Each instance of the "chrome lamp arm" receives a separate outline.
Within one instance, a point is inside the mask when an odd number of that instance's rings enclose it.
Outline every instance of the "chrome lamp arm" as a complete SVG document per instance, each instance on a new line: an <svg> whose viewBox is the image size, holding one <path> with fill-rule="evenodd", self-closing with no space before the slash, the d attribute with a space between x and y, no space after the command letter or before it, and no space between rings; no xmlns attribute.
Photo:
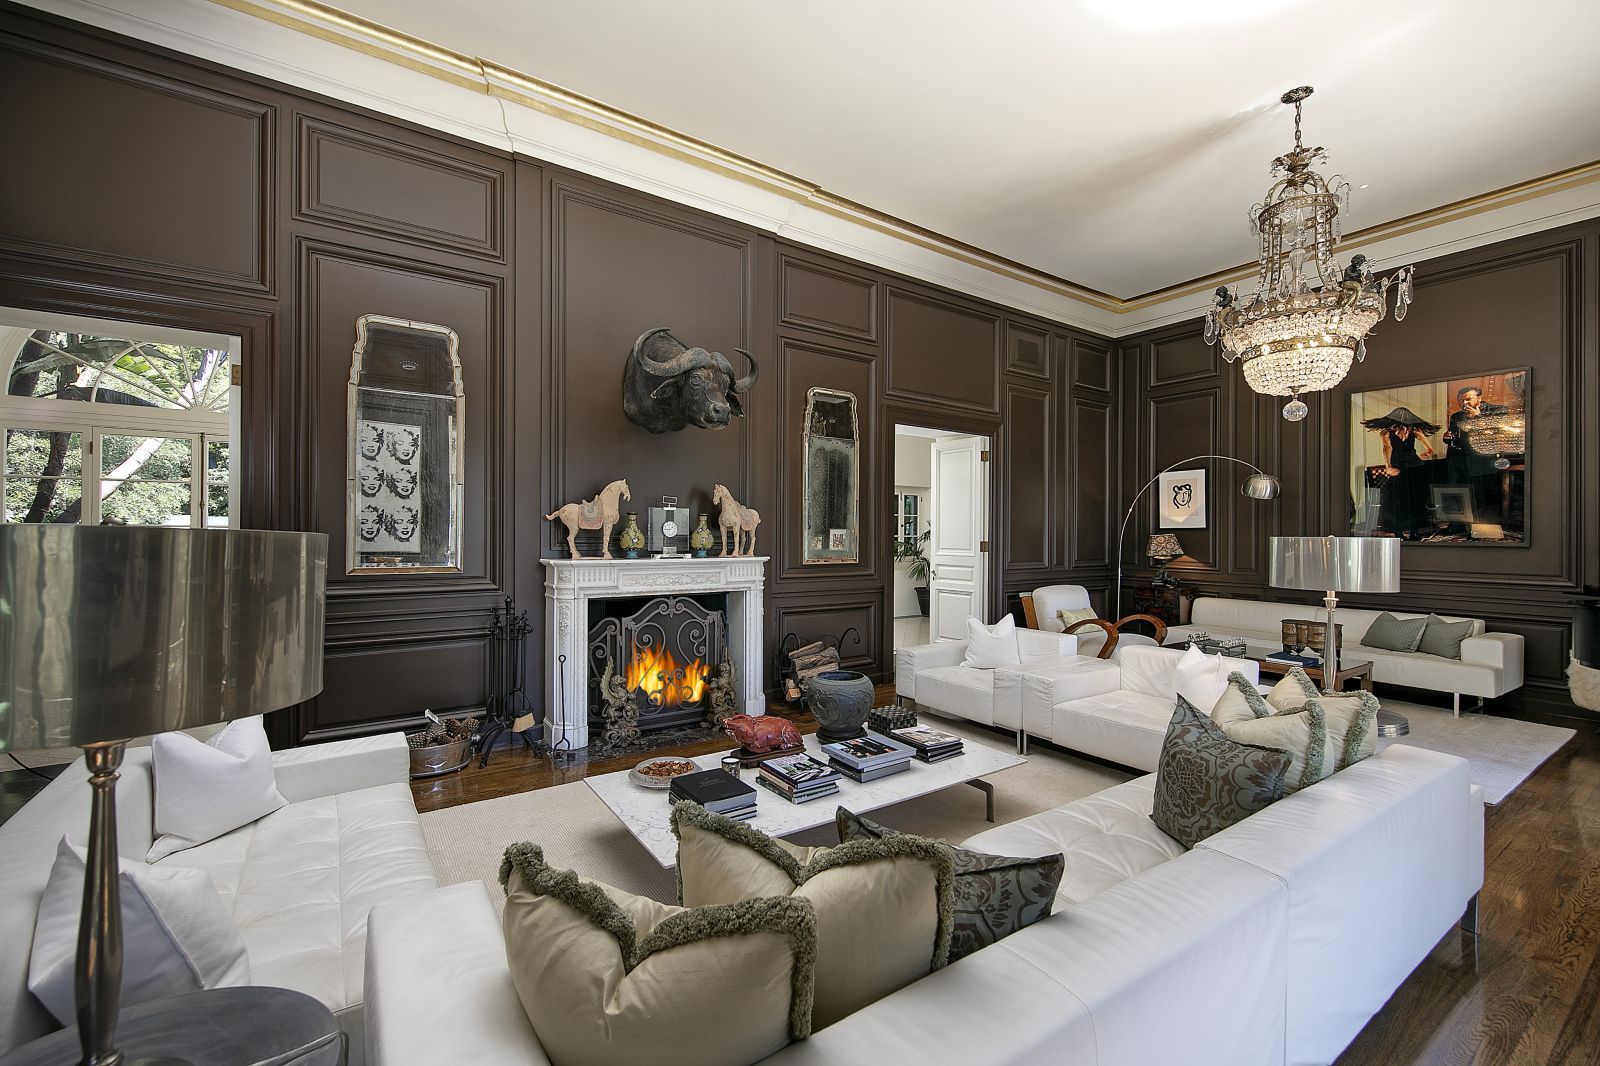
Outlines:
<svg viewBox="0 0 1600 1066"><path fill-rule="evenodd" d="M1236 457L1214 454L1203 454L1189 457L1171 464L1156 473L1139 489L1126 511L1119 530L1117 541L1117 570L1113 614L1114 618L1121 618L1120 599L1123 580L1123 546L1127 526L1140 500L1148 489L1157 482L1161 475L1191 463L1208 460L1221 460L1245 466L1254 472L1247 480L1241 494L1258 499L1272 499L1278 495L1280 484L1276 477L1265 472L1255 465Z"/></svg>

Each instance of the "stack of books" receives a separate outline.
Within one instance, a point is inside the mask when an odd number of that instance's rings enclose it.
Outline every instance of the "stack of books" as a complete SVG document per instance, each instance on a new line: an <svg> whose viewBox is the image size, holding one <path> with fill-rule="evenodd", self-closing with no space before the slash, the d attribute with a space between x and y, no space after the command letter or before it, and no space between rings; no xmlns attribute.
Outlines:
<svg viewBox="0 0 1600 1066"><path fill-rule="evenodd" d="M713 812L738 820L750 820L756 813L757 792L752 786L719 768L687 774L672 779L669 791L669 801L690 800Z"/></svg>
<svg viewBox="0 0 1600 1066"><path fill-rule="evenodd" d="M870 733L850 740L822 744L821 749L828 757L831 766L845 776L862 784L909 769L914 750L911 746L882 735Z"/></svg>
<svg viewBox="0 0 1600 1066"><path fill-rule="evenodd" d="M916 759L926 763L934 763L962 755L964 748L961 738L926 725L918 725L912 727L890 730L890 738L912 747Z"/></svg>
<svg viewBox="0 0 1600 1066"><path fill-rule="evenodd" d="M797 753L763 761L758 768L757 778L761 785L794 803L806 803L838 792L839 772L808 753Z"/></svg>

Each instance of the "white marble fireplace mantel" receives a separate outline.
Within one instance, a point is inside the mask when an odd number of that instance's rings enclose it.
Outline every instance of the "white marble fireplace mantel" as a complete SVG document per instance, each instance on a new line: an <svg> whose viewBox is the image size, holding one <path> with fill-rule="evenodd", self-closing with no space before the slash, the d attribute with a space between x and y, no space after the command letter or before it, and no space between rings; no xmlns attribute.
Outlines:
<svg viewBox="0 0 1600 1066"><path fill-rule="evenodd" d="M764 589L766 557L713 557L666 559L546 559L545 669L547 702L547 742L564 747L581 748L588 746L587 651L591 600L707 593L727 593L727 644L736 668L743 712L756 716L765 712Z"/></svg>

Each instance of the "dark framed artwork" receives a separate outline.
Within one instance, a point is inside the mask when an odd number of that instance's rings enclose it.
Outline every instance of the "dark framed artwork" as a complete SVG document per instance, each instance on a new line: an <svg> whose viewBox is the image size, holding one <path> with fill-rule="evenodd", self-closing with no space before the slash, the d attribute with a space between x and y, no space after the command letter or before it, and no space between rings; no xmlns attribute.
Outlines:
<svg viewBox="0 0 1600 1066"><path fill-rule="evenodd" d="M1350 504L1352 535L1397 537L1418 544L1526 545L1528 442L1530 434L1530 370L1524 366L1352 394Z"/></svg>

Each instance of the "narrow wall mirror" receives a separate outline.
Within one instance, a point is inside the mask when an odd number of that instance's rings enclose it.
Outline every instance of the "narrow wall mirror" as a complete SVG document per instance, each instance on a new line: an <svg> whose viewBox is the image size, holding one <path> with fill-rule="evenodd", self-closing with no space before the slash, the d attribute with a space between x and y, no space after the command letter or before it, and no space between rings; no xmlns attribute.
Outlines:
<svg viewBox="0 0 1600 1066"><path fill-rule="evenodd" d="M807 392L803 445L804 477L803 484L804 564L851 563L859 560L859 435L855 396L849 393L814 387Z"/></svg>
<svg viewBox="0 0 1600 1066"><path fill-rule="evenodd" d="M464 456L460 438L464 427L465 407L457 334L447 327L377 315L363 315L356 321L357 334L348 389L347 497L347 573L454 572L461 570L461 521Z"/></svg>

